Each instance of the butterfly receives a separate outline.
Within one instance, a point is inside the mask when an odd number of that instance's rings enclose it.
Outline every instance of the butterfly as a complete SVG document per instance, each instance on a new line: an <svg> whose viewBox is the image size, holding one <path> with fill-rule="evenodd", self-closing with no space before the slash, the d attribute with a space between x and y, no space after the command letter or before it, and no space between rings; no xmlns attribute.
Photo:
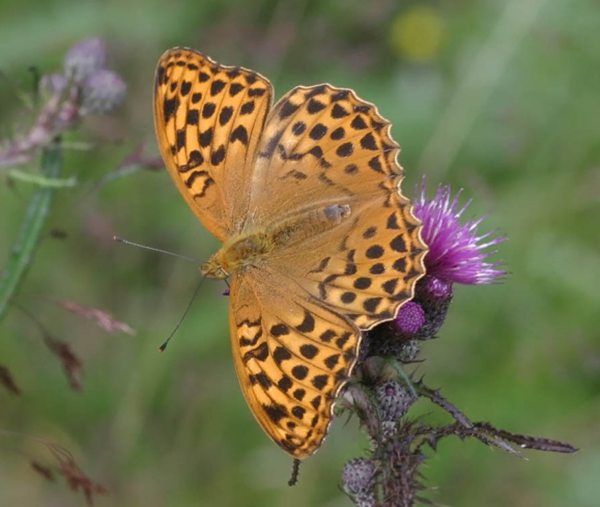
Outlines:
<svg viewBox="0 0 600 507"><path fill-rule="evenodd" d="M253 414L268 436L293 458L304 459L319 449L331 423L336 398L353 372L364 332L378 324L394 318L402 305L413 297L415 284L425 273L423 259L428 250L421 238L421 223L412 213L412 205L399 191L404 172L396 160L400 147L390 136L391 124L382 118L374 105L359 99L353 90L324 85L294 88L273 105L273 86L263 75L245 68L221 65L191 48L173 48L160 57L155 76L154 117L159 148L173 182L203 225L224 244L201 268L202 275L231 280L229 303L231 346L240 387Z"/></svg>

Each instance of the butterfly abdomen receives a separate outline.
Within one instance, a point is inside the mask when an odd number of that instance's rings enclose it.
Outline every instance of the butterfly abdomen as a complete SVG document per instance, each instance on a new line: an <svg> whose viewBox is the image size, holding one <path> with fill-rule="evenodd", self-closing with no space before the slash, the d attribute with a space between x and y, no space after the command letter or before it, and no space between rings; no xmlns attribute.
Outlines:
<svg viewBox="0 0 600 507"><path fill-rule="evenodd" d="M294 243L301 242L324 232L338 225L351 214L351 209L349 205L332 205L330 206L314 209L289 219L280 222L270 229L273 242L276 247L288 247Z"/></svg>

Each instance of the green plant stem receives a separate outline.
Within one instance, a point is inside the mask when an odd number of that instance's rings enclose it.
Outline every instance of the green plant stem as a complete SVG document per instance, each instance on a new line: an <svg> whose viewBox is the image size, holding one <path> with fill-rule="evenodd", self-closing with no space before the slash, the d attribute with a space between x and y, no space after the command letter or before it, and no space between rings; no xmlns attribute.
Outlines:
<svg viewBox="0 0 600 507"><path fill-rule="evenodd" d="M10 253L5 270L0 278L0 325L9 308L12 300L17 293L32 263L50 208L53 196L56 189L51 186L46 186L35 191L29 203L15 244ZM59 178L62 167L62 152L60 144L58 142L42 151L41 170L45 178Z"/></svg>
<svg viewBox="0 0 600 507"><path fill-rule="evenodd" d="M48 177L24 172L17 169L14 169L7 172L7 174L10 178L42 187L65 188L71 188L77 186L77 180L73 176L65 179Z"/></svg>

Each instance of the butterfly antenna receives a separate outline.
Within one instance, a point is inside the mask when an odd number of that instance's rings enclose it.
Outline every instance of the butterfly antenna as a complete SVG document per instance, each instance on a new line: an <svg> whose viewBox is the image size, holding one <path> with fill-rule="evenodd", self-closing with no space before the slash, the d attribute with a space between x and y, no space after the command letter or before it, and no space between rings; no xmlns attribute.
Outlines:
<svg viewBox="0 0 600 507"><path fill-rule="evenodd" d="M294 459L292 467L292 471L291 476L288 482L288 486L293 486L297 484L299 475L299 468L301 463L301 459Z"/></svg>
<svg viewBox="0 0 600 507"><path fill-rule="evenodd" d="M169 255L200 264L202 262L192 257L182 255L178 254L165 250L154 247L147 246L142 244L136 243L117 236L113 236L114 241L130 245L157 252Z"/></svg>
<svg viewBox="0 0 600 507"><path fill-rule="evenodd" d="M164 352L170 341L175 334L187 315L197 294L198 294L200 288L202 284L206 278L206 276L202 276L202 277L196 288L192 297L185 311L180 320L165 342L158 348L159 352Z"/></svg>

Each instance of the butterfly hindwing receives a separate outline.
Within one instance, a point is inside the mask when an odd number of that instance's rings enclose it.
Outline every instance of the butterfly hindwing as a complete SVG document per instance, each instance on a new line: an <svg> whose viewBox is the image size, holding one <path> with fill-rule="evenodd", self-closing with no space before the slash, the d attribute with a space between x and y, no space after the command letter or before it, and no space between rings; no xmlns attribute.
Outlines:
<svg viewBox="0 0 600 507"><path fill-rule="evenodd" d="M316 301L309 301L299 286L273 273L251 268L242 276L233 276L230 303L230 324L233 354L239 381L245 397L254 415L267 434L288 453L297 458L305 458L318 449L326 435L331 420L335 397L350 375L357 358L360 341L360 332L350 321L325 308Z"/></svg>
<svg viewBox="0 0 600 507"><path fill-rule="evenodd" d="M173 181L194 212L207 228L221 241L227 238L247 211L247 189L252 171L257 146L272 99L272 87L269 81L255 72L238 67L224 66L191 49L175 48L165 53L159 62L155 78L154 108L155 126L161 152Z"/></svg>

